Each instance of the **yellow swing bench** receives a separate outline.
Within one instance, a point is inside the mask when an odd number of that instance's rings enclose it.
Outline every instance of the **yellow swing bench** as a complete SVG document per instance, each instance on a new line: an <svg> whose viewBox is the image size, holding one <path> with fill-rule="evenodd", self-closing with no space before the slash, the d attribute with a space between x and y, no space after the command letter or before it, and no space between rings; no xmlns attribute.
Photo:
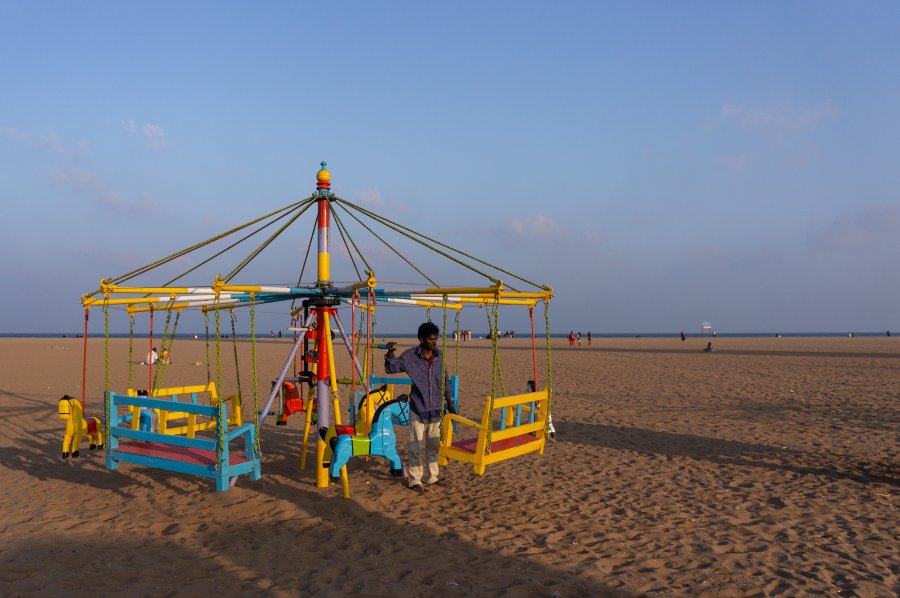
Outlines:
<svg viewBox="0 0 900 598"><path fill-rule="evenodd" d="M446 466L450 459L473 464L474 474L483 475L487 465L530 453L544 454L548 418L549 392L547 388L536 392L497 398L486 396L482 417L480 423L456 414L445 413L442 425L444 433L439 451L439 465ZM454 423L477 430L478 435L453 442ZM494 411L501 409L500 429L494 430ZM518 420L522 412L529 413L528 422L519 424Z"/></svg>
<svg viewBox="0 0 900 598"><path fill-rule="evenodd" d="M498 314L499 302L494 302L486 312L488 316L489 333L492 340L493 364L491 395L486 396L480 423L457 414L445 413L442 422L442 435L439 453L439 465L446 466L450 459L472 464L475 475L483 475L487 465L531 453L544 454L549 420L552 383L542 390L534 391L534 381L529 381L530 392L516 395L496 397L494 383L499 379L501 391L503 387L498 348L499 329ZM454 442L455 424L461 424L461 429L473 429L477 431L477 436L460 439ZM499 419L499 429L495 430L494 417L496 410L500 410ZM545 300L545 317L549 332L549 316ZM548 331L548 381L552 379L549 374L549 335ZM524 413L526 422L520 422Z"/></svg>

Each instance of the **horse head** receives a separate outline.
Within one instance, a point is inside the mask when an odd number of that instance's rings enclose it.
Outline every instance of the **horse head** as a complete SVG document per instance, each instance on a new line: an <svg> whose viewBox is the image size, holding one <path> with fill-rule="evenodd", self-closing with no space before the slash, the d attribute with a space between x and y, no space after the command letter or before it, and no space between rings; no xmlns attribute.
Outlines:
<svg viewBox="0 0 900 598"><path fill-rule="evenodd" d="M77 399L66 394L58 401L58 415L60 419L67 420L71 418L80 419L81 407Z"/></svg>
<svg viewBox="0 0 900 598"><path fill-rule="evenodd" d="M392 424L407 426L409 425L409 415L408 394L403 394L392 400L382 403L377 409L373 418L373 425L379 421L383 415L388 415Z"/></svg>

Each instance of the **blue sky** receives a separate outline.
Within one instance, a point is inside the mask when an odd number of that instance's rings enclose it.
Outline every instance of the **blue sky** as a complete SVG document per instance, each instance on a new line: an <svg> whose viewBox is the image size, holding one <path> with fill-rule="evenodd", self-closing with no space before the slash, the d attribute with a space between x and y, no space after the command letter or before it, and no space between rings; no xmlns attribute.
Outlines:
<svg viewBox="0 0 900 598"><path fill-rule="evenodd" d="M717 2L227 3L3 2L0 8L0 182L3 301L0 332L71 332L81 326L79 295L96 288L100 277L117 275L310 194L319 162L327 159L337 194L553 288L552 330L651 333L696 329L707 319L721 332L900 331L900 39L896 34L900 5L893 2ZM243 281L262 283L295 283L313 221L304 219ZM365 242L381 281L418 281L371 238ZM384 331L414 330L422 311L393 308L378 317ZM285 326L284 308L271 306L260 314L262 328ZM472 281L422 257L441 282L463 284ZM462 326L484 330L484 314L469 309ZM524 329L523 313L508 313L500 327ZM213 272L190 283L209 284ZM351 274L336 264L335 278Z"/></svg>

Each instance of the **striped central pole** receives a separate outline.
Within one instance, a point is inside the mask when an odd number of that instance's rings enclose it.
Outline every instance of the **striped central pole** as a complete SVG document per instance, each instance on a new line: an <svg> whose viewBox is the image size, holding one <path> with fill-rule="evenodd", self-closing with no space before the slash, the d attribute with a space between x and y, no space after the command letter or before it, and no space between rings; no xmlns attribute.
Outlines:
<svg viewBox="0 0 900 598"><path fill-rule="evenodd" d="M329 310L321 305L314 308L316 315L316 332L318 357L316 372L316 396L317 424L320 430L331 426L331 372L333 365L330 361L331 345L329 318ZM318 273L317 286L322 289L331 286L330 275L329 235L330 221L330 174L326 169L327 164L323 161L317 175L318 217ZM317 435L316 463L317 467L316 486L320 488L328 487L330 481L328 471L324 463L326 450L322 433Z"/></svg>

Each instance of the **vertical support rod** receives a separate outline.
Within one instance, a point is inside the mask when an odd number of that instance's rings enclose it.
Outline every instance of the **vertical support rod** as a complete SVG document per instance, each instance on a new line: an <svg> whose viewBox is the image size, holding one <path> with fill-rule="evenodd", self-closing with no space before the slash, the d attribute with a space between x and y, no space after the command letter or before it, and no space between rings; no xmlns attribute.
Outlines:
<svg viewBox="0 0 900 598"><path fill-rule="evenodd" d="M82 385L82 395L81 399L82 411L85 412L86 392L86 375L87 353L87 337L88 333L89 307L85 307L84 312L84 321L83 344L83 362Z"/></svg>
<svg viewBox="0 0 900 598"><path fill-rule="evenodd" d="M153 360L152 356L153 342L153 311L152 304L149 313L150 317L149 338L148 363L148 383L147 388L149 397L153 396L152 380Z"/></svg>

